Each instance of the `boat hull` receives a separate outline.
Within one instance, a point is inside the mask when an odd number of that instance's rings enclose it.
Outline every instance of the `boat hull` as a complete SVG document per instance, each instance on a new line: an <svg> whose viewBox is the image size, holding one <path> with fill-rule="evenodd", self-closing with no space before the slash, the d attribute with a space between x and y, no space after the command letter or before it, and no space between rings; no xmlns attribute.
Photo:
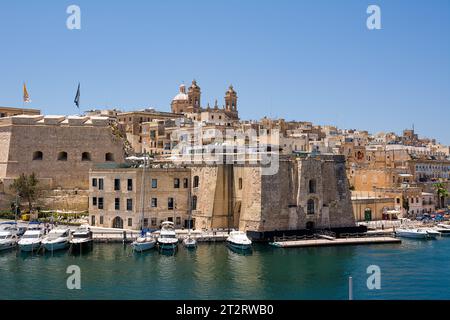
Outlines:
<svg viewBox="0 0 450 320"><path fill-rule="evenodd" d="M429 234L427 233L423 233L405 232L396 232L396 235L399 237L415 239L426 239L430 238Z"/></svg>
<svg viewBox="0 0 450 320"><path fill-rule="evenodd" d="M7 242L3 243L0 243L0 251L4 251L12 249L16 247L17 246L17 242Z"/></svg>
<svg viewBox="0 0 450 320"><path fill-rule="evenodd" d="M153 242L134 242L132 243L132 247L135 252L143 252L154 248L156 243L157 242L151 241Z"/></svg>
<svg viewBox="0 0 450 320"><path fill-rule="evenodd" d="M234 249L246 251L244 250L250 250L252 249L252 245L250 244L241 244L233 242L228 240L227 243L228 246Z"/></svg>
<svg viewBox="0 0 450 320"><path fill-rule="evenodd" d="M168 251L172 250L172 251L177 249L178 243L163 243L159 242L158 245L160 250L164 250Z"/></svg>
<svg viewBox="0 0 450 320"><path fill-rule="evenodd" d="M54 251L67 249L69 246L69 242L67 241L63 241L65 242L47 243L43 243L43 246L46 251Z"/></svg>
<svg viewBox="0 0 450 320"><path fill-rule="evenodd" d="M92 249L93 245L93 240L87 240L89 241L77 242L71 242L70 244L72 253L76 253L85 252Z"/></svg>
<svg viewBox="0 0 450 320"><path fill-rule="evenodd" d="M33 243L19 244L19 247L21 251L26 252L30 252L37 251L41 246L41 242L35 242Z"/></svg>

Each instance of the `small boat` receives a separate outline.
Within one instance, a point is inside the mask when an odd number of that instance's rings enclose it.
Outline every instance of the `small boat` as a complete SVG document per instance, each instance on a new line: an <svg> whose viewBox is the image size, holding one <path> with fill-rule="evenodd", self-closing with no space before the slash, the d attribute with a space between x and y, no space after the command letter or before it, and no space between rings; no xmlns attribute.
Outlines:
<svg viewBox="0 0 450 320"><path fill-rule="evenodd" d="M450 230L450 225L446 224L437 224L437 227L442 229L446 229Z"/></svg>
<svg viewBox="0 0 450 320"><path fill-rule="evenodd" d="M228 245L233 248L235 249L242 250L250 250L252 247L252 242L247 236L245 232L239 231L231 231L227 239L226 240Z"/></svg>
<svg viewBox="0 0 450 320"><path fill-rule="evenodd" d="M8 227L1 230L0 231L0 251L2 251L10 249L15 248L19 239L17 235L17 231L18 230L13 227Z"/></svg>
<svg viewBox="0 0 450 320"><path fill-rule="evenodd" d="M141 252L149 250L155 247L156 243L156 241L152 234L148 232L147 232L142 235L136 239L137 240L132 243L132 249L136 252Z"/></svg>
<svg viewBox="0 0 450 320"><path fill-rule="evenodd" d="M72 237L70 241L70 245L72 246L72 250L80 250L80 251L91 248L93 244L93 236L92 232L89 227L83 226L81 226L73 232Z"/></svg>
<svg viewBox="0 0 450 320"><path fill-rule="evenodd" d="M158 244L160 249L163 250L174 250L176 249L178 244L178 240L174 227L174 223L170 221L166 221L162 223L162 225L161 230L158 239Z"/></svg>
<svg viewBox="0 0 450 320"><path fill-rule="evenodd" d="M426 228L425 231L427 232L430 239L436 239L436 237L440 236L440 234L437 230L430 228Z"/></svg>
<svg viewBox="0 0 450 320"><path fill-rule="evenodd" d="M450 236L450 228L444 227L438 224L436 228L434 230L438 232L442 236Z"/></svg>
<svg viewBox="0 0 450 320"><path fill-rule="evenodd" d="M41 243L43 236L43 230L37 227L35 228L28 228L27 230L22 237L18 242L19 247L21 251L27 252L31 252L36 251L41 248Z"/></svg>
<svg viewBox="0 0 450 320"><path fill-rule="evenodd" d="M48 235L44 237L42 241L42 246L46 249L44 250L53 251L60 250L68 248L71 237L71 233L70 229L66 228L57 228L52 230L51 230Z"/></svg>
<svg viewBox="0 0 450 320"><path fill-rule="evenodd" d="M435 238L436 236L436 232L435 232L430 229L431 230L423 229L397 229L395 233L397 235L396 236L408 238L423 239L428 239Z"/></svg>
<svg viewBox="0 0 450 320"><path fill-rule="evenodd" d="M188 248L193 249L197 247L197 243L196 239L192 238L189 234L189 236L185 237L182 242L184 247L190 249Z"/></svg>

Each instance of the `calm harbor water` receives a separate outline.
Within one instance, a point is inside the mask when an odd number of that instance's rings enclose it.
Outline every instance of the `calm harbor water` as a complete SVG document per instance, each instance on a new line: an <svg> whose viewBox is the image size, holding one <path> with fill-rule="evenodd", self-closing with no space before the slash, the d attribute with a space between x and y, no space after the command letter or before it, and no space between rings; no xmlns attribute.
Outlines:
<svg viewBox="0 0 450 320"><path fill-rule="evenodd" d="M233 252L223 244L200 244L196 251L188 251L181 246L175 256L160 255L156 250L142 254L135 254L121 244L95 244L92 252L79 256L69 256L66 252L36 256L14 251L0 253L0 299L348 299L348 277L352 275L354 284L354 299L450 299L450 239L439 239L432 241L404 240L402 244L288 249L273 248L267 245L255 245L252 255L244 255ZM66 286L67 277L66 270L69 265L78 265L81 269L81 290L68 290ZM367 277L366 268L370 265L378 265L381 269L381 290L368 290L366 284Z"/></svg>

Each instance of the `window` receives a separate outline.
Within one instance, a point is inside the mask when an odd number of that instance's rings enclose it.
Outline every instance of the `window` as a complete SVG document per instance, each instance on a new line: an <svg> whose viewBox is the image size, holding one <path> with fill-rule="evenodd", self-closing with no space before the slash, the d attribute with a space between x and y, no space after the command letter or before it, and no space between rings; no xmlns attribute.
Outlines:
<svg viewBox="0 0 450 320"><path fill-rule="evenodd" d="M127 211L132 211L133 209L133 199L127 199Z"/></svg>
<svg viewBox="0 0 450 320"><path fill-rule="evenodd" d="M93 206L97 206L97 197L93 197L92 200L92 204Z"/></svg>
<svg viewBox="0 0 450 320"><path fill-rule="evenodd" d="M200 187L199 186L199 177L197 176L195 176L194 179L193 187L196 188Z"/></svg>
<svg viewBox="0 0 450 320"><path fill-rule="evenodd" d="M104 217L102 216L100 216L100 224L103 225L104 221Z"/></svg>
<svg viewBox="0 0 450 320"><path fill-rule="evenodd" d="M158 182L157 184L157 179L152 179L152 183L151 181L152 185L152 188L157 188Z"/></svg>
<svg viewBox="0 0 450 320"><path fill-rule="evenodd" d="M93 216L95 215L91 216L91 225L95 225L95 216Z"/></svg>
<svg viewBox="0 0 450 320"><path fill-rule="evenodd" d="M104 208L104 200L101 196L99 199L98 197L98 209L103 210Z"/></svg>
<svg viewBox="0 0 450 320"><path fill-rule="evenodd" d="M133 181L132 179L128 179L127 182L127 189L128 191L132 191L133 189Z"/></svg>
<svg viewBox="0 0 450 320"><path fill-rule="evenodd" d="M157 224L157 219L155 218L151 218L151 224L152 226L156 226Z"/></svg>
<svg viewBox="0 0 450 320"><path fill-rule="evenodd" d="M180 179L178 178L174 178L174 188L180 188Z"/></svg>
<svg viewBox="0 0 450 320"><path fill-rule="evenodd" d="M98 179L94 178L92 180L92 187L97 187L97 180Z"/></svg>
<svg viewBox="0 0 450 320"><path fill-rule="evenodd" d="M68 157L68 156L67 152L59 152L58 155L57 160L60 161L67 161Z"/></svg>
<svg viewBox="0 0 450 320"><path fill-rule="evenodd" d="M313 199L309 199L307 203L307 214L314 214L315 212L315 204Z"/></svg>
<svg viewBox="0 0 450 320"><path fill-rule="evenodd" d="M193 196L192 201L192 210L197 210L197 196Z"/></svg>
<svg viewBox="0 0 450 320"><path fill-rule="evenodd" d="M82 161L91 161L91 154L88 152L83 152L82 155Z"/></svg>
<svg viewBox="0 0 450 320"><path fill-rule="evenodd" d="M41 151L37 151L33 153L33 160L38 161L44 160L43 159L43 153Z"/></svg>
<svg viewBox="0 0 450 320"><path fill-rule="evenodd" d="M99 190L103 190L104 188L104 182L103 178L99 178L98 181L98 186Z"/></svg>
<svg viewBox="0 0 450 320"><path fill-rule="evenodd" d="M115 210L118 210L116 211L120 210L120 198L115 198Z"/></svg>
<svg viewBox="0 0 450 320"><path fill-rule="evenodd" d="M242 190L243 184L242 178L239 178L239 190Z"/></svg>
<svg viewBox="0 0 450 320"><path fill-rule="evenodd" d="M120 179L114 179L114 189L115 191L119 191L120 189Z"/></svg>
<svg viewBox="0 0 450 320"><path fill-rule="evenodd" d="M132 227L132 218L128 218L128 226L131 227Z"/></svg>
<svg viewBox="0 0 450 320"><path fill-rule="evenodd" d="M152 208L156 208L157 206L157 198L152 198L151 201L151 206Z"/></svg>
<svg viewBox="0 0 450 320"><path fill-rule="evenodd" d="M173 210L174 206L174 199L170 197L169 199L168 197L168 210Z"/></svg>
<svg viewBox="0 0 450 320"><path fill-rule="evenodd" d="M309 193L316 193L316 181L314 179L310 179L312 180L309 180Z"/></svg>
<svg viewBox="0 0 450 320"><path fill-rule="evenodd" d="M148 218L144 218L144 227L148 227Z"/></svg>
<svg viewBox="0 0 450 320"><path fill-rule="evenodd" d="M188 188L188 180L189 179L185 178L183 180L183 188Z"/></svg>
<svg viewBox="0 0 450 320"><path fill-rule="evenodd" d="M114 161L114 154L112 153L106 153L105 156L105 160L106 162L110 162Z"/></svg>
<svg viewBox="0 0 450 320"><path fill-rule="evenodd" d="M176 225L181 225L181 217L176 217Z"/></svg>

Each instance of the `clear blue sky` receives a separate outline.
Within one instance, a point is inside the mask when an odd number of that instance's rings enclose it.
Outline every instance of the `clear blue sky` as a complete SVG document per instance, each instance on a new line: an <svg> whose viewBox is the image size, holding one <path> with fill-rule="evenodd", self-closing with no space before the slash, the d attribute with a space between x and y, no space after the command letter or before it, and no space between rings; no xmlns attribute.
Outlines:
<svg viewBox="0 0 450 320"><path fill-rule="evenodd" d="M231 82L238 92L240 117L244 119L259 119L265 115L293 120L313 121L318 124L335 124L342 128L367 129L372 132L401 130L414 124L419 135L433 137L450 145L450 0L378 1L351 0L307 1L270 0L114 1L43 1L1 0L0 5L0 106L21 106L22 82L26 81L32 101L29 107L40 108L45 114L73 114L78 112L73 103L77 84L81 82L81 109L113 107L129 110L150 106L169 111L171 98L176 94L180 83L189 84L194 77L202 88L202 105L217 98L222 105L225 90ZM366 9L371 3L381 6L382 30L369 31L366 27ZM81 7L82 30L66 29L66 7L74 3Z"/></svg>

